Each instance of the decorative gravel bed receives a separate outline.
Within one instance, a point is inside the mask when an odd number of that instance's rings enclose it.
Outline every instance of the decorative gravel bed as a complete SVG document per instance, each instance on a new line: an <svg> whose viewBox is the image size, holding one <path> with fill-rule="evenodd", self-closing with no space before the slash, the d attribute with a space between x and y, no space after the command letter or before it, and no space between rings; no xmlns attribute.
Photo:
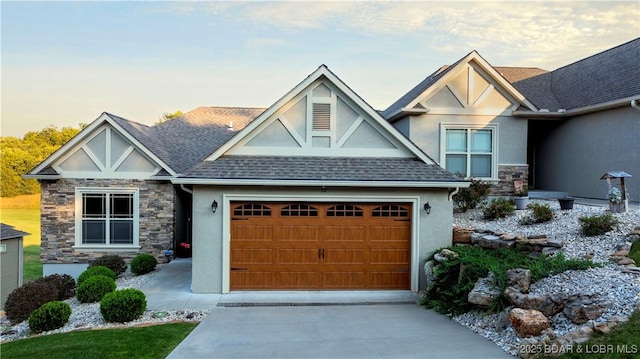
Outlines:
<svg viewBox="0 0 640 359"><path fill-rule="evenodd" d="M197 309L188 309L173 311L161 311L147 310L142 317L134 321L125 323L110 323L105 321L100 313L100 303L82 304L75 298L71 298L64 301L70 305L72 312L68 322L64 327L48 332L44 332L38 335L46 335L73 331L78 330L89 330L105 328L118 328L142 326L180 321L199 322L203 320L209 312L209 310ZM0 320L0 326L2 330L0 342L4 342L27 337L31 335L27 320L12 327L4 315ZM117 289L134 288L139 288L159 272L164 266L164 264L158 264L155 271L142 276L135 276L128 272L123 273L116 281Z"/></svg>
<svg viewBox="0 0 640 359"><path fill-rule="evenodd" d="M545 234L550 238L565 241L563 251L566 258L591 258L594 262L603 264L602 268L594 268L583 271L569 271L544 279L532 284L530 293L537 294L561 291L570 294L595 294L611 304L603 311L603 315L591 324L603 323L615 318L628 318L640 301L640 275L621 273L623 267L609 262L609 256L615 252L616 244L626 235L640 225L640 210L631 210L622 214L613 214L620 222L617 229L601 236L585 237L580 232L579 217L606 214L606 207L575 205L572 211L561 211L557 201L536 201L531 202L545 203L555 210L556 216L551 222L525 226L519 223L520 218L526 215L526 211L517 211L513 216L494 221L484 221L481 211L476 210L454 215L454 226L493 230L528 236L540 234ZM521 339L510 324L508 318L508 311L512 308L508 308L499 314L487 315L480 312L469 312L452 318L452 319L491 340L510 354L517 356L521 345ZM572 323L561 313L550 318L552 328L556 335L563 335L582 326Z"/></svg>

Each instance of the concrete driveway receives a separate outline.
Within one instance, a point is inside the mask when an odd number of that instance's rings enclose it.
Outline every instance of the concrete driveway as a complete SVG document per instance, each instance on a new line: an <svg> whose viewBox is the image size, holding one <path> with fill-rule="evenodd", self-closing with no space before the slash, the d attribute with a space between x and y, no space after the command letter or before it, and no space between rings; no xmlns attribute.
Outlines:
<svg viewBox="0 0 640 359"><path fill-rule="evenodd" d="M210 313L169 356L169 358L414 358L506 358L511 357L490 341L445 317L416 304L417 295L408 291L382 291L234 292L230 294L196 294L191 292L191 259L174 259L141 288L147 297L148 309L159 310L198 309L211 309Z"/></svg>
<svg viewBox="0 0 640 359"><path fill-rule="evenodd" d="M170 354L168 358L479 358L513 358L493 343L445 317L415 304L374 304L368 305L259 306L247 307L216 307L200 325Z"/></svg>

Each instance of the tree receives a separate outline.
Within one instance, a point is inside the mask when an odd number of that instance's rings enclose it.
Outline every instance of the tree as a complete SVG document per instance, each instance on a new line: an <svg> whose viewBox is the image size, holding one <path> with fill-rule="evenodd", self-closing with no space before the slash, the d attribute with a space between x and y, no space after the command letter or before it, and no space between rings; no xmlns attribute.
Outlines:
<svg viewBox="0 0 640 359"><path fill-rule="evenodd" d="M60 130L51 126L39 131L31 131L24 135L22 139L15 137L0 137L0 146L1 150L0 159L0 171L1 176L0 185L0 197L9 197L26 194L32 194L39 193L40 188L36 180L32 179L25 179L21 177L36 166L78 133L80 129L69 127L65 127Z"/></svg>
<svg viewBox="0 0 640 359"><path fill-rule="evenodd" d="M166 112L162 114L162 115L154 125L159 125L175 118L181 117L183 114L184 113L179 110L172 114Z"/></svg>

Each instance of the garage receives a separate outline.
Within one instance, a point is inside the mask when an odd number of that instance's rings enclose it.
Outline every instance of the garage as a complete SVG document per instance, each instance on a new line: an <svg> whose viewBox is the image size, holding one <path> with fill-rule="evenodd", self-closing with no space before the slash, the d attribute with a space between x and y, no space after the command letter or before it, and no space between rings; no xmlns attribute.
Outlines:
<svg viewBox="0 0 640 359"><path fill-rule="evenodd" d="M230 290L407 290L411 288L411 271L412 205L407 203L339 203L267 202L231 202L230 249Z"/></svg>

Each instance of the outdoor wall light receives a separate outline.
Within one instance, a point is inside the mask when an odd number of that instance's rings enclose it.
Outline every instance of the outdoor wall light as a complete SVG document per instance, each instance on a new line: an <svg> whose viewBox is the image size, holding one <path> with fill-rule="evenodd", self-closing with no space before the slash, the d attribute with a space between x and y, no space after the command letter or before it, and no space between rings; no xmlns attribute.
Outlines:
<svg viewBox="0 0 640 359"><path fill-rule="evenodd" d="M431 206L430 206L429 202L426 202L423 207L427 215L430 214L431 210Z"/></svg>
<svg viewBox="0 0 640 359"><path fill-rule="evenodd" d="M214 200L211 205L211 209L212 213L216 214L215 213L217 209L218 205L218 204L216 200Z"/></svg>

